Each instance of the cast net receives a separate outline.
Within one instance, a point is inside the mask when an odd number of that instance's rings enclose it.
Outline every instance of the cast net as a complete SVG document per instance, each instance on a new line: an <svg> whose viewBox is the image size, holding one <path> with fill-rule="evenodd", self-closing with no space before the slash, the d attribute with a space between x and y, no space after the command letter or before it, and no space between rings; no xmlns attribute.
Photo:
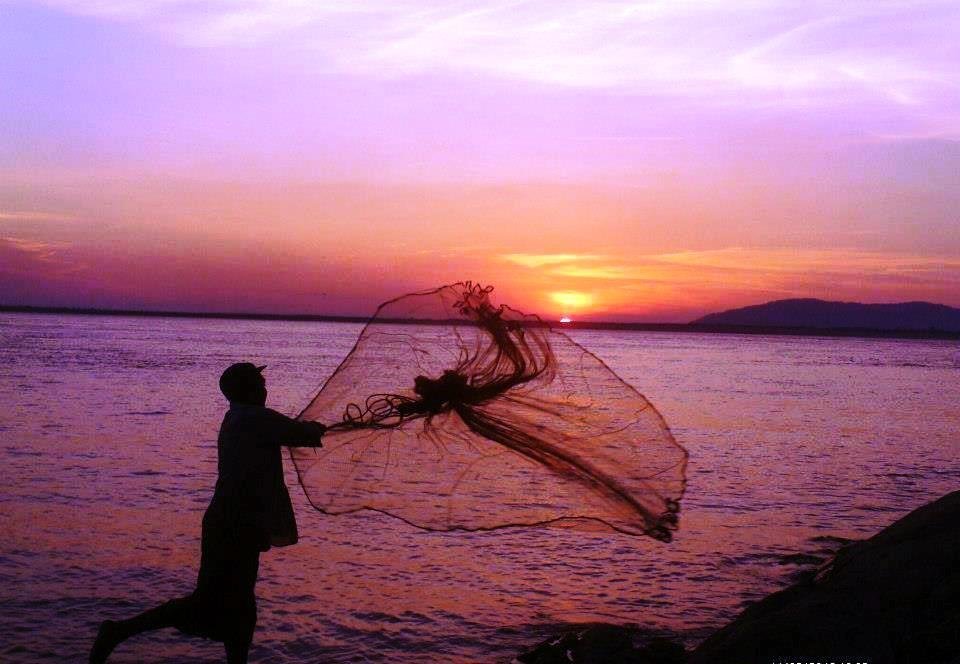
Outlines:
<svg viewBox="0 0 960 664"><path fill-rule="evenodd" d="M301 483L311 505L327 515L370 510L386 513L417 527L434 531L489 530L513 526L551 525L608 530L670 541L684 488L687 453L675 440L655 407L589 351L536 317L490 301L491 288L465 282L403 296L382 305L360 334L358 342L298 418L328 424L323 448L289 448Z"/></svg>

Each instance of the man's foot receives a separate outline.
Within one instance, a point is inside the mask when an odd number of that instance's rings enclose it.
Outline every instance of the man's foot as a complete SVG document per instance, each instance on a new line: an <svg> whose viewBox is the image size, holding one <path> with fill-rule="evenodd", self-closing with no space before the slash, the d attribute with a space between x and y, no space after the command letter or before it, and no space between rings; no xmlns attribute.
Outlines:
<svg viewBox="0 0 960 664"><path fill-rule="evenodd" d="M116 621L106 620L101 623L98 631L97 636L90 653L89 660L89 664L103 664L116 646L120 642L119 633L119 625Z"/></svg>

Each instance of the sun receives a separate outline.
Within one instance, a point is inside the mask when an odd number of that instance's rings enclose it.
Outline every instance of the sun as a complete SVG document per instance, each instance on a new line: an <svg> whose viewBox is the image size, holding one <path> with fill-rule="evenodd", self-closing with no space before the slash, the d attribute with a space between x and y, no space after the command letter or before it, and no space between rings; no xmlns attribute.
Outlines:
<svg viewBox="0 0 960 664"><path fill-rule="evenodd" d="M559 320L559 322L563 324L567 324L572 322L572 318L569 316L564 315L566 316L562 316Z"/></svg>

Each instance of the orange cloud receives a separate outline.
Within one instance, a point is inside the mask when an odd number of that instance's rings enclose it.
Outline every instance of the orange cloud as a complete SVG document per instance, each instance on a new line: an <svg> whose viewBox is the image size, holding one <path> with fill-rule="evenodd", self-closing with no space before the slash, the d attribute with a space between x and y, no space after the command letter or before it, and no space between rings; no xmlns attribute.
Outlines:
<svg viewBox="0 0 960 664"><path fill-rule="evenodd" d="M578 312L587 308L592 304L594 299L591 294L580 291L556 291L550 293L550 299L556 303L563 307L565 313L569 313Z"/></svg>
<svg viewBox="0 0 960 664"><path fill-rule="evenodd" d="M556 265L584 261L596 260L602 258L601 256L588 254L540 254L512 253L502 255L503 259L509 262L529 268L537 268L550 265Z"/></svg>

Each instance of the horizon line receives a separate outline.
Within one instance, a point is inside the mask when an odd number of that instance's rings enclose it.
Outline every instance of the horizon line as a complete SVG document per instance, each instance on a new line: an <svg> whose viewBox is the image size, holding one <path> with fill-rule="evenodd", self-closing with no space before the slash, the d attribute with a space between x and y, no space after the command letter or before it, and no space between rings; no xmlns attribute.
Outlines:
<svg viewBox="0 0 960 664"><path fill-rule="evenodd" d="M772 326L689 323L654 323L602 321L572 321L564 323L540 318L542 326L559 329L585 329L623 331L794 336L849 337L905 339L960 339L960 332L934 329L921 330L847 327L839 328L793 326ZM64 314L71 315L131 317L282 321L299 322L324 322L366 324L373 320L373 315L359 316L316 314L294 314L239 312L203 312L87 307L74 307L0 304L0 313ZM377 319L384 324L438 325L455 322L448 320L399 318Z"/></svg>

